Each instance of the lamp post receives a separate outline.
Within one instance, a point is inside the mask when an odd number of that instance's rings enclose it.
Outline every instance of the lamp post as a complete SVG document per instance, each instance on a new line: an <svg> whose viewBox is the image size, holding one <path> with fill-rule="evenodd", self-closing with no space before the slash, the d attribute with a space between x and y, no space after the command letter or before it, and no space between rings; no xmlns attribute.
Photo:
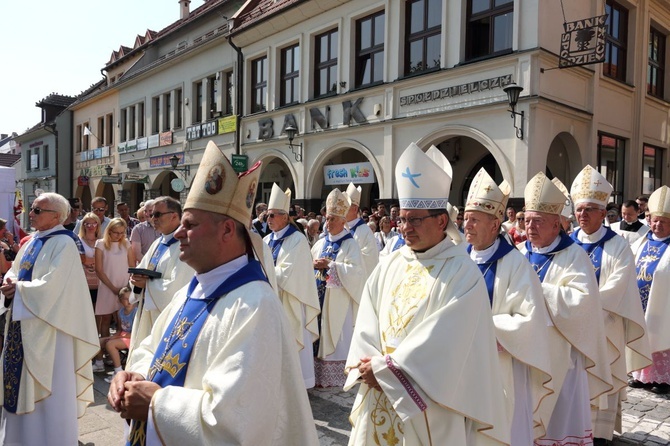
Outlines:
<svg viewBox="0 0 670 446"><path fill-rule="evenodd" d="M516 137L523 140L524 116L524 111L518 112L516 111L516 107L520 94L524 88L514 83L512 83L503 88L503 91L507 94L508 98L508 102L510 107L509 111L513 120L513 124L516 131ZM516 115L520 116L520 120L521 122L519 126L516 125Z"/></svg>
<svg viewBox="0 0 670 446"><path fill-rule="evenodd" d="M169 159L171 166L172 170L175 171L183 172L183 175L186 180L190 174L190 166L186 165L182 168L177 167L180 159L175 155L174 155Z"/></svg>
<svg viewBox="0 0 670 446"><path fill-rule="evenodd" d="M105 171L107 176L111 176L112 174L113 168L109 165L108 164L105 168Z"/></svg>
<svg viewBox="0 0 670 446"><path fill-rule="evenodd" d="M291 125L289 125L284 129L287 135L289 143L288 145L294 155L296 162L302 162L303 156L303 144L294 145L293 141L298 131L296 128Z"/></svg>

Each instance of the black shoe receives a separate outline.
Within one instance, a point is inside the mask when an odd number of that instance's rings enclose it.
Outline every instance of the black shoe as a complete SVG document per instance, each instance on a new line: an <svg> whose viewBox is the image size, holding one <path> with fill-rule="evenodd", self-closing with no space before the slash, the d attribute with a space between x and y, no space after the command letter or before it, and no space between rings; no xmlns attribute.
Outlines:
<svg viewBox="0 0 670 446"><path fill-rule="evenodd" d="M631 379L628 379L628 386L632 388L644 388L645 386L646 385L642 382L633 378L629 378Z"/></svg>
<svg viewBox="0 0 670 446"><path fill-rule="evenodd" d="M670 391L670 385L664 383L662 384L657 384L649 390L653 393L660 395L668 394Z"/></svg>
<svg viewBox="0 0 670 446"><path fill-rule="evenodd" d="M609 443L609 441L605 439L596 437L594 440L593 445L596 446L607 446Z"/></svg>

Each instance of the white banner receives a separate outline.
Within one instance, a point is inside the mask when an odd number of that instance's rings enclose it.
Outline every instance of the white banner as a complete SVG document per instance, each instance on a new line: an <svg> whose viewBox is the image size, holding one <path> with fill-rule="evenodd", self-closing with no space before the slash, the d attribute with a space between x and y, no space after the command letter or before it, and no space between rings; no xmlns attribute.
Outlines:
<svg viewBox="0 0 670 446"><path fill-rule="evenodd" d="M375 182L374 171L370 162L361 162L359 163L355 163L335 165L324 166L324 179L325 185L338 185L352 183L356 184L373 183Z"/></svg>

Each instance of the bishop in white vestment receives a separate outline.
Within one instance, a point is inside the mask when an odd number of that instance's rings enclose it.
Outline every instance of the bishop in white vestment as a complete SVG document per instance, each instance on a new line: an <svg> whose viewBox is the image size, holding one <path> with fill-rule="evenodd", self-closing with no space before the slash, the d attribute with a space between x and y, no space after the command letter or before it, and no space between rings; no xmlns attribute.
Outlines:
<svg viewBox="0 0 670 446"><path fill-rule="evenodd" d="M349 445L457 445L461 446L509 444L509 422L506 415L492 318L483 278L462 247L454 244L445 231L449 222L446 207L451 179L444 170L445 158L427 156L413 143L399 158L396 173L400 202L400 222L405 232L406 245L384 257L366 284L347 362L348 374L345 391L360 383L350 418L353 426Z"/></svg>
<svg viewBox="0 0 670 446"><path fill-rule="evenodd" d="M560 217L567 196L540 171L527 185L525 191L525 220L528 239L520 251L528 258L541 281L544 297L553 328L549 331L553 378L555 393L545 398L540 407L541 418L549 420L545 436L535 441L536 445L559 446L592 441L591 402L612 389L609 351L603 324L602 312L595 275L588 256L567 234L561 232Z"/></svg>
<svg viewBox="0 0 670 446"><path fill-rule="evenodd" d="M369 277L379 261L379 251L374 234L368 225L359 217L358 213L362 191L361 187L356 187L350 182L345 193L349 196L350 205L346 217L348 230L352 233L354 240L358 243L365 269L365 280Z"/></svg>
<svg viewBox="0 0 670 446"><path fill-rule="evenodd" d="M321 309L320 338L315 363L316 385L323 387L340 386L344 384L345 378L344 371L362 291L365 281L365 268L359 247L351 233L345 230L345 217L349 204L349 198L336 188L329 195L326 202L327 211L326 220L327 235L315 243L311 250L316 283Z"/></svg>
<svg viewBox="0 0 670 446"><path fill-rule="evenodd" d="M575 214L580 227L570 236L589 256L599 285L600 299L604 312L604 325L607 338L610 344L615 347L615 356L610 359L613 389L599 398L592 406L592 420L594 437L597 444L604 444L613 438L614 431L622 432L621 417L621 401L627 399L626 387L629 373L651 364L651 353L646 332L646 325L637 287L634 258L628 242L602 223L606 215L606 206L613 188L597 170L588 165L576 176L571 188L571 194L575 204Z"/></svg>
<svg viewBox="0 0 670 446"><path fill-rule="evenodd" d="M475 175L469 191L464 211L464 232L470 256L480 269L485 280L492 309L506 398L507 414L511 422L511 445L516 446L526 446L532 444L534 439L543 436L549 419L542 420L538 409L543 399L553 392L551 380L551 363L547 325L549 321L538 276L521 253L515 248L501 232L500 223L503 219L508 197L511 189L505 180L498 186L483 168Z"/></svg>
<svg viewBox="0 0 670 446"><path fill-rule="evenodd" d="M314 360L312 344L319 338L317 318L320 312L320 308L315 281L314 281L310 248L306 237L290 222L289 211L291 193L290 189L283 191L274 183L268 204L267 222L272 232L263 239L272 251L272 262L277 280L279 297L293 333L299 355L305 388L311 388L315 386Z"/></svg>

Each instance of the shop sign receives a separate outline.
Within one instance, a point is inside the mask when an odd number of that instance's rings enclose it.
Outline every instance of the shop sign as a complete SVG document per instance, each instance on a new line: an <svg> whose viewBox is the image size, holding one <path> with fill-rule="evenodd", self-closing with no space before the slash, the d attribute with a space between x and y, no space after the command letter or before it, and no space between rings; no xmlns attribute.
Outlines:
<svg viewBox="0 0 670 446"><path fill-rule="evenodd" d="M186 140L189 141L212 136L216 135L218 132L218 122L217 120L195 125L186 128Z"/></svg>
<svg viewBox="0 0 670 446"><path fill-rule="evenodd" d="M168 132L163 132L159 134L159 145L162 146L171 145L173 142L173 133L170 131L166 131Z"/></svg>
<svg viewBox="0 0 670 446"><path fill-rule="evenodd" d="M145 138L141 138L137 139L137 150L146 150L148 147L148 138L144 137Z"/></svg>
<svg viewBox="0 0 670 446"><path fill-rule="evenodd" d="M223 134L235 132L237 120L237 116L234 115L224 118L218 120L218 133Z"/></svg>
<svg viewBox="0 0 670 446"><path fill-rule="evenodd" d="M359 163L354 163L334 165L324 166L324 181L326 185L339 185L352 183L357 184L375 183L374 171L370 162L361 162Z"/></svg>
<svg viewBox="0 0 670 446"><path fill-rule="evenodd" d="M150 158L150 167L153 168L167 167L171 167L170 158L175 154L179 159L178 165L184 165L184 152L178 152L180 153L167 154L151 157Z"/></svg>
<svg viewBox="0 0 670 446"><path fill-rule="evenodd" d="M80 176L77 178L77 182L78 186L88 186L89 184L89 178L86 176Z"/></svg>
<svg viewBox="0 0 670 446"><path fill-rule="evenodd" d="M508 74L501 76L467 83L408 95L399 97L399 103L400 107L436 101L449 98L481 92L498 88L503 88L512 82L512 75Z"/></svg>
<svg viewBox="0 0 670 446"><path fill-rule="evenodd" d="M148 184L149 182L149 176L135 173L127 173L124 178L124 182L129 183L141 183Z"/></svg>
<svg viewBox="0 0 670 446"><path fill-rule="evenodd" d="M559 68L566 68L591 64L600 63L605 61L605 55L607 23L607 14L589 18L571 22L564 23L564 32L561 37L559 64Z"/></svg>
<svg viewBox="0 0 670 446"><path fill-rule="evenodd" d="M239 155L233 154L231 158L231 163L234 171L239 173L248 171L248 155Z"/></svg>
<svg viewBox="0 0 670 446"><path fill-rule="evenodd" d="M151 148L158 147L160 143L160 139L158 134L156 134L148 137L148 148Z"/></svg>

